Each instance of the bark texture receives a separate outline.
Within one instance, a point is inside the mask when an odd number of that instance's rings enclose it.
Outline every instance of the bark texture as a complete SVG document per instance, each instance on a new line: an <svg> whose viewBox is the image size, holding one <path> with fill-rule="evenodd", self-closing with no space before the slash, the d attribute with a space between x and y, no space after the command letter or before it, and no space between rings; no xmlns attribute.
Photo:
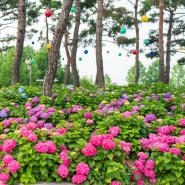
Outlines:
<svg viewBox="0 0 185 185"><path fill-rule="evenodd" d="M59 18L55 31L53 39L51 44L51 48L49 54L48 64L48 68L45 75L42 88L42 94L47 96L51 96L52 92L52 88L56 75L58 63L59 53L60 48L61 44L62 38L66 30L67 22L68 24L68 19L71 7L72 7L73 0L64 0L63 3L63 5Z"/></svg>
<svg viewBox="0 0 185 185"><path fill-rule="evenodd" d="M105 84L104 75L103 63L102 50L102 29L103 23L102 25L103 11L103 0L98 0L97 16L96 27L96 59L97 69L96 82L96 86L97 84L99 88L103 88Z"/></svg>
<svg viewBox="0 0 185 185"><path fill-rule="evenodd" d="M76 65L76 57L77 53L78 41L78 36L80 24L80 4L79 0L76 0L76 15L75 26L73 34L73 41L71 55L71 64L73 79L73 83L75 87L79 87L80 86L79 77Z"/></svg>
<svg viewBox="0 0 185 185"><path fill-rule="evenodd" d="M17 35L16 46L16 50L13 64L12 69L12 80L11 85L16 85L14 84L19 83L20 73L20 67L21 61L23 50L25 34L26 24L26 4L25 0L18 0L18 22Z"/></svg>
<svg viewBox="0 0 185 185"><path fill-rule="evenodd" d="M136 69L135 79L135 83L138 83L139 79L140 70L139 67L139 29L137 16L138 14L138 0L136 0L135 3L135 10L134 15L135 13L134 18L134 23L136 34L136 51L137 51L135 59Z"/></svg>
<svg viewBox="0 0 185 185"><path fill-rule="evenodd" d="M70 73L70 67L71 65L70 64L71 58L68 46L69 42L68 44L68 35L67 30L65 34L64 45L67 58L67 63L65 71L65 75L64 82L65 85L69 85Z"/></svg>
<svg viewBox="0 0 185 185"><path fill-rule="evenodd" d="M164 45L163 40L163 19L164 15L163 17L164 11L164 0L159 0L159 80L160 82L164 82L165 81L164 68L164 48L163 43Z"/></svg>

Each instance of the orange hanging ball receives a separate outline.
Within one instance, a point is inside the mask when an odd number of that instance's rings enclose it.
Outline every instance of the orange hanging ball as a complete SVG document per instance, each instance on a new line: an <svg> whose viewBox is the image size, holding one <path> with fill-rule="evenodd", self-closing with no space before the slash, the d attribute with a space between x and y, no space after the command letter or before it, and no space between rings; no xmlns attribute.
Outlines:
<svg viewBox="0 0 185 185"><path fill-rule="evenodd" d="M47 17L51 17L52 15L52 14L51 10L46 10L45 15Z"/></svg>
<svg viewBox="0 0 185 185"><path fill-rule="evenodd" d="M132 54L136 55L137 54L137 50L132 50Z"/></svg>
<svg viewBox="0 0 185 185"><path fill-rule="evenodd" d="M145 15L144 14L141 18L141 21L144 22L148 22L148 17Z"/></svg>

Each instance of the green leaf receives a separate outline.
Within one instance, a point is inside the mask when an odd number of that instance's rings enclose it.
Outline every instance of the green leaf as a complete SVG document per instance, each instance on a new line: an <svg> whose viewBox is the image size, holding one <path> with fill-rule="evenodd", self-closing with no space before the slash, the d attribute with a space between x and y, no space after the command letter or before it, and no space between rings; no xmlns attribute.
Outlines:
<svg viewBox="0 0 185 185"><path fill-rule="evenodd" d="M106 177L105 180L105 182L110 184L111 182L111 177Z"/></svg>
<svg viewBox="0 0 185 185"><path fill-rule="evenodd" d="M45 167L40 167L40 171L43 176L48 177L48 169Z"/></svg>
<svg viewBox="0 0 185 185"><path fill-rule="evenodd" d="M91 168L93 168L95 164L95 161L93 160L88 162L90 163L89 164Z"/></svg>
<svg viewBox="0 0 185 185"><path fill-rule="evenodd" d="M177 178L181 177L182 173L182 171L175 171L175 174Z"/></svg>
<svg viewBox="0 0 185 185"><path fill-rule="evenodd" d="M47 163L47 161L45 160L40 160L40 162L41 166L45 166Z"/></svg>
<svg viewBox="0 0 185 185"><path fill-rule="evenodd" d="M110 153L107 155L110 160L112 160L114 156L112 153Z"/></svg>
<svg viewBox="0 0 185 185"><path fill-rule="evenodd" d="M179 184L183 184L184 182L184 178L183 177L179 177L178 179L177 177L177 180Z"/></svg>

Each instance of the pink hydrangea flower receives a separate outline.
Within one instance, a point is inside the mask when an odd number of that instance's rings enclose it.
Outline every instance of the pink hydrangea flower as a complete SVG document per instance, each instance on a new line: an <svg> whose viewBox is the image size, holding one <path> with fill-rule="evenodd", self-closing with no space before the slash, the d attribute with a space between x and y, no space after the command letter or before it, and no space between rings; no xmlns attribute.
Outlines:
<svg viewBox="0 0 185 185"><path fill-rule="evenodd" d="M92 119L92 115L93 116L91 112L87 112L84 114L84 118L88 119Z"/></svg>
<svg viewBox="0 0 185 185"><path fill-rule="evenodd" d="M129 142L121 141L121 147L123 151L125 151L127 155L129 155L131 151L132 147L130 143Z"/></svg>
<svg viewBox="0 0 185 185"><path fill-rule="evenodd" d="M146 161L145 168L151 170L153 170L155 165L155 161L150 159Z"/></svg>
<svg viewBox="0 0 185 185"><path fill-rule="evenodd" d="M176 155L180 155L181 154L181 150L179 148L173 147L169 149L169 152L172 154Z"/></svg>
<svg viewBox="0 0 185 185"><path fill-rule="evenodd" d="M94 145L95 146L100 146L102 142L101 137L101 135L92 135L90 139L90 143Z"/></svg>
<svg viewBox="0 0 185 185"><path fill-rule="evenodd" d="M78 163L78 165L76 167L76 173L79 175L88 175L90 171L90 169L89 165L83 162L82 162Z"/></svg>
<svg viewBox="0 0 185 185"><path fill-rule="evenodd" d="M185 118L180 118L178 121L179 125L181 126L185 126Z"/></svg>
<svg viewBox="0 0 185 185"><path fill-rule="evenodd" d="M135 167L141 172L143 172L145 168L143 163L139 160L135 160L134 163Z"/></svg>
<svg viewBox="0 0 185 185"><path fill-rule="evenodd" d="M5 165L7 165L14 160L13 156L9 154L7 155L5 155L2 160Z"/></svg>
<svg viewBox="0 0 185 185"><path fill-rule="evenodd" d="M3 172L1 173L0 174L0 181L8 181L10 179L10 175L4 172Z"/></svg>
<svg viewBox="0 0 185 185"><path fill-rule="evenodd" d="M7 153L11 152L15 147L16 147L17 143L15 140L11 139L8 139L4 141L3 146L3 151Z"/></svg>
<svg viewBox="0 0 185 185"><path fill-rule="evenodd" d="M116 148L116 143L110 139L107 139L103 140L103 141L101 145L105 150L110 150Z"/></svg>
<svg viewBox="0 0 185 185"><path fill-rule="evenodd" d="M138 180L137 183L137 185L144 185L146 183L142 180Z"/></svg>
<svg viewBox="0 0 185 185"><path fill-rule="evenodd" d="M52 141L47 141L43 142L38 142L34 147L35 150L39 153L47 153L54 154L56 151L56 144Z"/></svg>
<svg viewBox="0 0 185 185"><path fill-rule="evenodd" d="M58 168L57 173L63 178L67 178L69 174L69 170L66 165L61 164L61 165L58 166Z"/></svg>
<svg viewBox="0 0 185 185"><path fill-rule="evenodd" d="M9 120L3 120L2 122L2 126L5 127L6 127L10 126L12 122Z"/></svg>
<svg viewBox="0 0 185 185"><path fill-rule="evenodd" d="M121 130L118 126L114 126L116 127L111 127L109 128L109 132L112 136L113 134L113 137L117 137Z"/></svg>
<svg viewBox="0 0 185 185"><path fill-rule="evenodd" d="M86 119L86 124L90 125L94 124L94 120L90 119L88 119L87 121Z"/></svg>
<svg viewBox="0 0 185 185"><path fill-rule="evenodd" d="M123 114L123 118L132 117L132 112L126 111L127 112L123 112L122 116Z"/></svg>
<svg viewBox="0 0 185 185"><path fill-rule="evenodd" d="M185 162L185 153L182 158L182 160L184 160Z"/></svg>
<svg viewBox="0 0 185 185"><path fill-rule="evenodd" d="M95 147L90 143L89 143L82 149L82 153L86 156L93 156L97 154L97 151Z"/></svg>
<svg viewBox="0 0 185 185"><path fill-rule="evenodd" d="M70 164L70 159L68 157L67 153L65 151L61 151L63 152L60 152L59 156L65 166L69 166Z"/></svg>
<svg viewBox="0 0 185 185"><path fill-rule="evenodd" d="M76 184L80 184L84 182L85 180L86 182L87 177L83 175L81 175L75 174L77 175L73 175L71 180L72 182L72 183Z"/></svg>
<svg viewBox="0 0 185 185"><path fill-rule="evenodd" d="M112 180L111 185L120 185L122 184L118 181L113 181Z"/></svg>
<svg viewBox="0 0 185 185"><path fill-rule="evenodd" d="M26 124L26 128L30 130L35 130L37 128L37 124L34 122L29 122Z"/></svg>
<svg viewBox="0 0 185 185"><path fill-rule="evenodd" d="M20 163L15 160L11 161L7 166L8 170L12 173L16 173L21 167Z"/></svg>
<svg viewBox="0 0 185 185"><path fill-rule="evenodd" d="M154 170L150 170L145 168L144 173L145 176L151 178L155 178L156 175L155 174Z"/></svg>

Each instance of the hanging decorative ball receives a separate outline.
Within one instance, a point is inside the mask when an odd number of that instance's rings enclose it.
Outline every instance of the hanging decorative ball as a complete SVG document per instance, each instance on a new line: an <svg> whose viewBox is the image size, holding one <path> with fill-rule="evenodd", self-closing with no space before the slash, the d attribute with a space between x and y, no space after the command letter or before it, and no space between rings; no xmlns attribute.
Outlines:
<svg viewBox="0 0 185 185"><path fill-rule="evenodd" d="M32 58L31 63L34 64L35 62L34 58L33 60Z"/></svg>
<svg viewBox="0 0 185 185"><path fill-rule="evenodd" d="M80 56L79 61L82 61L82 57L81 58Z"/></svg>
<svg viewBox="0 0 185 185"><path fill-rule="evenodd" d="M118 52L118 56L121 56L123 54L119 53Z"/></svg>
<svg viewBox="0 0 185 185"><path fill-rule="evenodd" d="M149 45L150 42L147 38L144 42L144 43L146 46Z"/></svg>
<svg viewBox="0 0 185 185"><path fill-rule="evenodd" d="M137 54L137 50L132 50L132 54L136 55Z"/></svg>
<svg viewBox="0 0 185 185"><path fill-rule="evenodd" d="M64 58L61 59L64 60Z"/></svg>
<svg viewBox="0 0 185 185"><path fill-rule="evenodd" d="M126 32L126 28L124 27L123 26L120 30L121 35L122 34L125 34Z"/></svg>
<svg viewBox="0 0 185 185"><path fill-rule="evenodd" d="M106 52L109 53L109 51Z"/></svg>
<svg viewBox="0 0 185 185"><path fill-rule="evenodd" d="M32 45L34 45L34 41L32 41Z"/></svg>
<svg viewBox="0 0 185 185"><path fill-rule="evenodd" d="M75 13L76 12L76 8L74 7L72 7L70 11L70 12Z"/></svg>
<svg viewBox="0 0 185 185"><path fill-rule="evenodd" d="M88 50L84 50L84 54L88 54Z"/></svg>
<svg viewBox="0 0 185 185"><path fill-rule="evenodd" d="M51 48L51 44L47 44L47 49L50 49Z"/></svg>
<svg viewBox="0 0 185 185"><path fill-rule="evenodd" d="M144 22L148 22L148 17L145 15L144 14L141 18L141 21Z"/></svg>
<svg viewBox="0 0 185 185"><path fill-rule="evenodd" d="M152 50L150 52L151 57L152 56L156 53Z"/></svg>
<svg viewBox="0 0 185 185"><path fill-rule="evenodd" d="M179 50L183 50L185 48L181 47L180 46Z"/></svg>
<svg viewBox="0 0 185 185"><path fill-rule="evenodd" d="M47 17L51 17L52 15L52 14L51 10L46 10L45 15Z"/></svg>

